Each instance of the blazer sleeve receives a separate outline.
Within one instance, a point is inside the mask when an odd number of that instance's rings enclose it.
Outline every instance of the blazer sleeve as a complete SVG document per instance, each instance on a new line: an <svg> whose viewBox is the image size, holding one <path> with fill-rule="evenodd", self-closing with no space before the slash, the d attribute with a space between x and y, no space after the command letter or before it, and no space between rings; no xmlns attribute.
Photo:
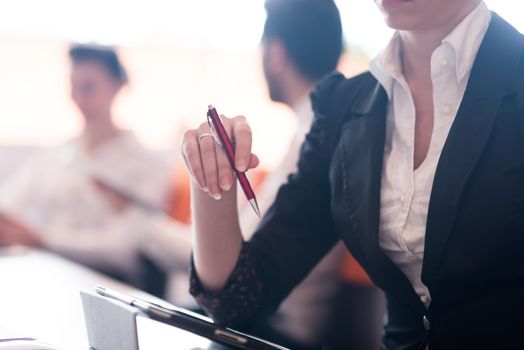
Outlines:
<svg viewBox="0 0 524 350"><path fill-rule="evenodd" d="M314 121L301 149L297 172L289 176L287 183L281 186L273 204L263 218L251 240L244 243L238 262L226 285L221 291L213 292L203 290L193 266L191 277L191 292L200 304L213 318L217 323L242 329L248 327L257 317L266 315L275 311L280 303L334 245L339 239L335 231L330 209L331 197L329 179L329 169L331 161L333 137L331 130L336 129L335 120L327 113L333 91L345 78L340 74L334 74L322 81L311 95L314 113Z"/></svg>

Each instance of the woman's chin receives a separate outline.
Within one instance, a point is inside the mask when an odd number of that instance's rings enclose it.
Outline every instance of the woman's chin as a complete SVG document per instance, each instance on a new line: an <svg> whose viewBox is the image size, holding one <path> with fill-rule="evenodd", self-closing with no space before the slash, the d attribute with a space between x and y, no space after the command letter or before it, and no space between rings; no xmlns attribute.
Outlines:
<svg viewBox="0 0 524 350"><path fill-rule="evenodd" d="M382 8L387 11L387 10L391 10L400 9L404 7L411 6L414 2L414 0L377 0L377 2L381 8Z"/></svg>
<svg viewBox="0 0 524 350"><path fill-rule="evenodd" d="M383 12L385 22L387 26L393 29L397 30L410 31L417 30L421 25L420 21L418 21L416 16L414 16L410 13L404 12L397 12L393 13Z"/></svg>

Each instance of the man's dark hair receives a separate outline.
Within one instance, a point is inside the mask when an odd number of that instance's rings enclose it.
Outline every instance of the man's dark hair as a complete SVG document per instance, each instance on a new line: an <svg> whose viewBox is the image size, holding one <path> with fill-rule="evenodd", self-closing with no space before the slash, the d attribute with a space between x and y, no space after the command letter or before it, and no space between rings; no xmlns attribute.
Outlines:
<svg viewBox="0 0 524 350"><path fill-rule="evenodd" d="M313 80L318 80L335 69L342 51L342 29L339 11L333 0L266 0L267 19L264 28L263 39L277 39L281 41L286 49L289 56L301 74Z"/></svg>
<svg viewBox="0 0 524 350"><path fill-rule="evenodd" d="M126 83L128 79L125 69L121 63L115 50L113 47L93 44L73 44L69 50L69 57L73 63L90 62L95 62L101 65L115 78L123 83Z"/></svg>

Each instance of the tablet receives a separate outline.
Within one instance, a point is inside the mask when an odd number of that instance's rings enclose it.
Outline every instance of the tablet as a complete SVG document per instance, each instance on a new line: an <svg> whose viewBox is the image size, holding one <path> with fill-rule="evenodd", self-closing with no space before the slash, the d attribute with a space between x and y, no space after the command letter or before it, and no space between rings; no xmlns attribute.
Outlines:
<svg viewBox="0 0 524 350"><path fill-rule="evenodd" d="M164 302L162 304L130 296L120 292L106 288L102 286L98 286L94 289L101 296L127 304L136 308L152 319L206 338L213 341L236 349L257 350L288 350L287 348L235 330L218 326L209 318Z"/></svg>

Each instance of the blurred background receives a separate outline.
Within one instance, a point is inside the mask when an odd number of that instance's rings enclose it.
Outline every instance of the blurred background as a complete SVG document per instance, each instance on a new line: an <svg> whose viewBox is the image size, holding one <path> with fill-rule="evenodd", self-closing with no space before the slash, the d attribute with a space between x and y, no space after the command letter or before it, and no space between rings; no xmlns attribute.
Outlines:
<svg viewBox="0 0 524 350"><path fill-rule="evenodd" d="M255 149L260 155L264 166L268 168L277 163L286 146L287 133L292 132L295 121L286 107L269 101L260 62L259 42L265 18L264 0L147 0L95 0L87 2L76 0L19 0L0 2L0 146L0 156L11 146L15 146L16 159L21 159L23 146L48 146L62 143L79 132L82 120L69 97L69 62L66 49L71 42L110 44L116 45L130 76L130 83L119 97L115 114L119 125L135 132L143 143L154 149L167 150L176 148L181 130L205 119L206 105L213 103L225 115L244 114L248 116L255 132ZM338 0L347 48L339 69L348 76L366 69L367 63L389 39L391 32L384 24L372 0ZM488 6L511 22L519 31L524 31L524 3L520 0L486 0ZM271 134L271 143L263 142ZM2 167L0 175L9 170Z"/></svg>
<svg viewBox="0 0 524 350"><path fill-rule="evenodd" d="M0 247L19 244L48 250L81 263L115 278L186 307L197 307L188 293L188 266L190 250L190 214L189 177L182 167L178 145L183 131L206 120L207 105L212 104L224 115L246 114L254 132L254 151L261 160L261 171L249 173L257 195L264 192L270 200L295 163L288 158L299 149L307 119L302 119L303 131L297 123L311 111L296 103L294 112L287 104L271 102L263 69L260 41L266 19L265 0L18 0L0 2ZM133 133L108 132L104 123L88 131L80 142L63 144L82 133L84 119L71 97L71 64L69 49L72 43L115 46L130 79L118 96L112 112L117 126ZM338 278L311 280L317 286L328 286L327 281L342 282L333 298L326 298L324 304L343 305L327 315L340 327L322 336L351 346L338 347L360 349L354 344L376 343L381 336L384 308L382 295L342 245L325 273L332 273ZM385 24L373 0L335 0L341 15L345 48L338 69L349 77L366 70L369 62L390 39L392 32ZM524 0L485 0L488 6L524 33ZM248 207L247 222L241 222L244 232L255 232L248 226L259 222ZM113 70L103 70L102 88L114 86ZM25 330L26 317L21 314L7 320ZM74 288L78 288L79 280L66 274L62 277ZM308 37L307 47L312 49L312 35L304 35L301 26L300 37ZM13 282L21 274L15 265L10 278ZM35 335L45 337L46 333L37 331L42 325L37 323ZM315 11L316 31L322 26ZM50 153L54 157L38 158L39 153ZM32 166L20 172L16 172L24 163ZM309 310L298 303L293 306L297 310ZM340 30L337 22L337 57ZM100 134L108 139L93 142ZM118 91L125 81L117 79ZM321 319L316 309L312 318ZM81 77L80 63L75 69ZM302 304L311 306L306 297ZM288 75L279 78L289 82ZM15 298L20 291L13 288ZM315 50L324 54L330 50ZM50 323L60 333L67 334Z"/></svg>

